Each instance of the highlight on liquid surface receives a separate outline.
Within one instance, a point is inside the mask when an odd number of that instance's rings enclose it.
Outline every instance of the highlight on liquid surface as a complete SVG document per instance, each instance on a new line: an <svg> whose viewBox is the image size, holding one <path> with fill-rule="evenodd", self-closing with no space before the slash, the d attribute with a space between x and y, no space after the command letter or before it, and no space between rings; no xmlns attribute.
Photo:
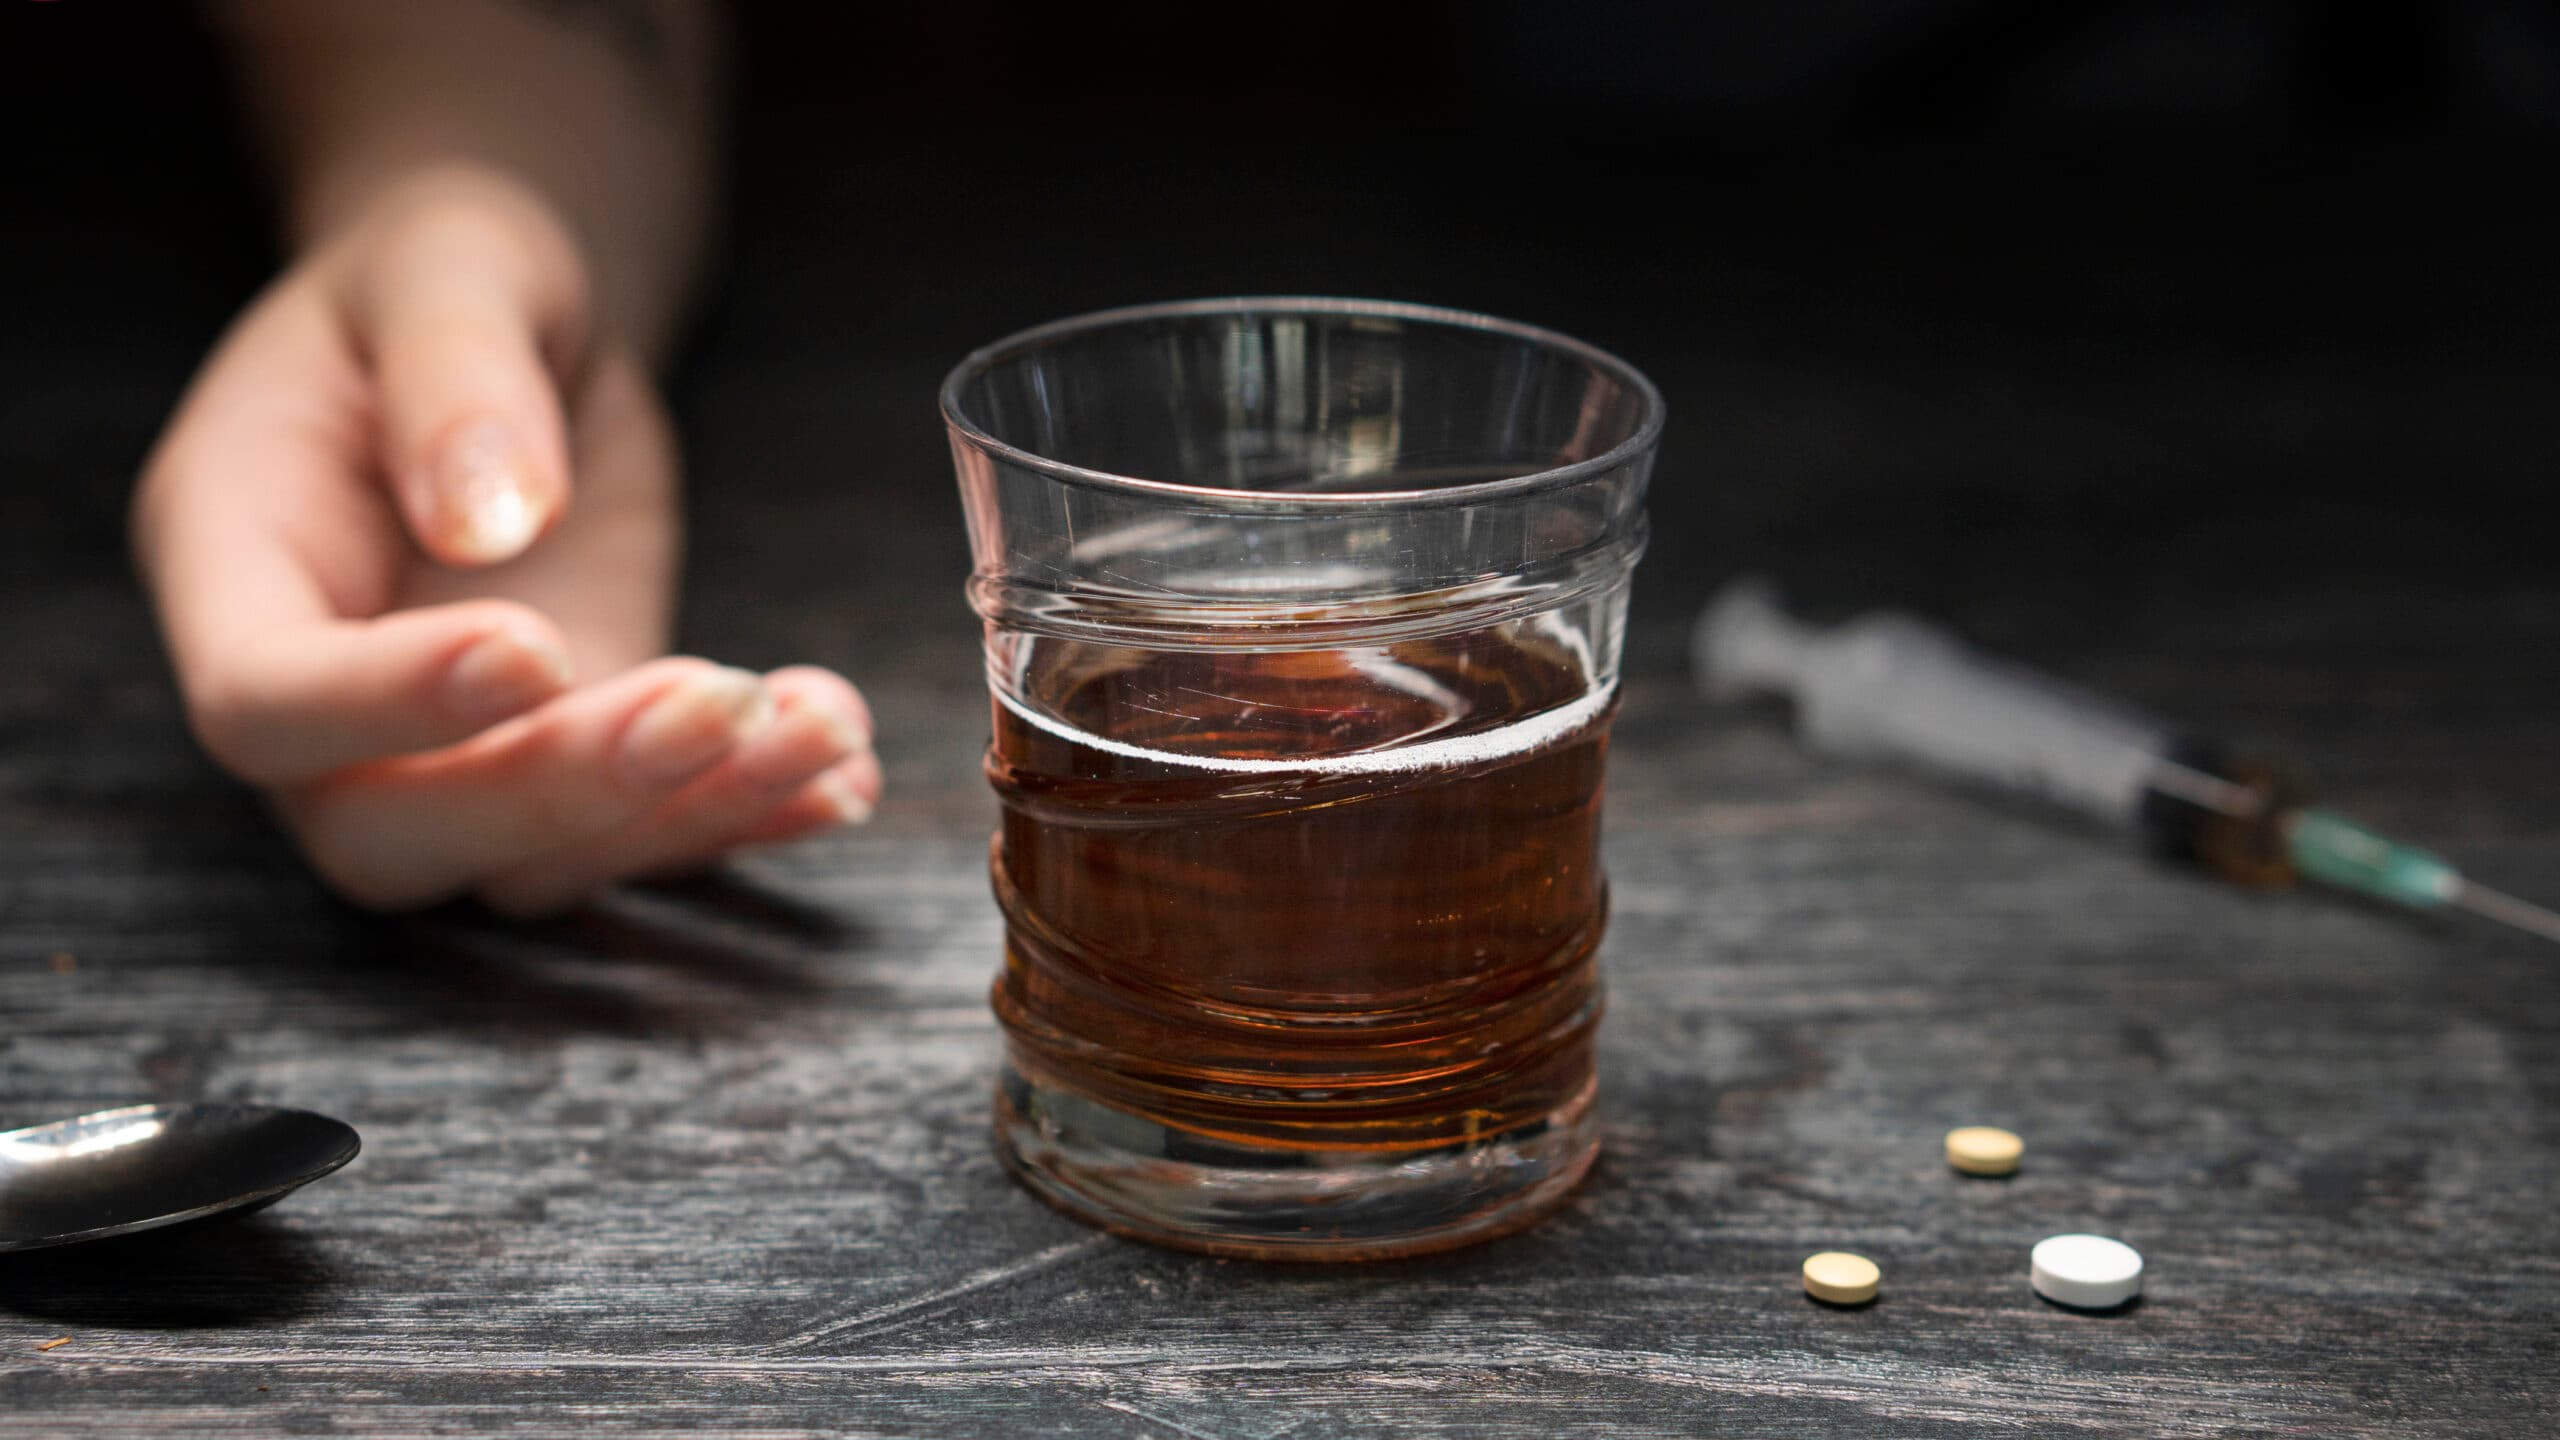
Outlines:
<svg viewBox="0 0 2560 1440"><path fill-rule="evenodd" d="M1593 961L1607 912L1597 846L1601 778L1614 686L1595 679L1587 647L1551 618L1369 648L1270 652L1152 651L1024 637L998 693L988 771L1005 810L991 860L1009 941L994 999L1017 1073L1226 1151L1419 1154L1521 1131L1588 1106L1600 995Z"/></svg>

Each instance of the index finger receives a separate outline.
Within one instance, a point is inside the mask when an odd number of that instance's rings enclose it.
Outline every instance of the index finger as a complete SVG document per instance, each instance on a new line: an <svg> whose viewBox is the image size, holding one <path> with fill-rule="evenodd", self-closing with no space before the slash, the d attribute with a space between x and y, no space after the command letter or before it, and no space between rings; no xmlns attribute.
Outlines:
<svg viewBox="0 0 2560 1440"><path fill-rule="evenodd" d="M446 744L551 698L569 683L567 652L551 622L527 607L503 601L470 601L376 618L390 604L406 540L384 496L368 475L371 442L362 376L324 304L288 286L263 297L226 338L189 391L137 490L134 531L138 560L153 597L198 737L224 766L254 783L274 785L326 773L354 762Z"/></svg>

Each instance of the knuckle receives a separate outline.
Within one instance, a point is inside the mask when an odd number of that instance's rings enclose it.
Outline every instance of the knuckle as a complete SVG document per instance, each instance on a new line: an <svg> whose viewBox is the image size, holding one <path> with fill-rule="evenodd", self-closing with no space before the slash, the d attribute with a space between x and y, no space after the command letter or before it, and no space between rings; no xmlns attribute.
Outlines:
<svg viewBox="0 0 2560 1440"><path fill-rule="evenodd" d="M361 287L379 308L423 276L447 283L454 277L473 277L530 311L530 318L560 346L579 352L594 293L581 246L547 201L513 176L478 167L436 167L404 179L380 202L359 269Z"/></svg>
<svg viewBox="0 0 2560 1440"><path fill-rule="evenodd" d="M518 797L509 831L517 849L529 850L549 849L571 844L590 835L612 821L616 813L614 807L579 796L565 795L541 785L532 785ZM564 758L560 763L564 768L569 762Z"/></svg>
<svg viewBox="0 0 2560 1440"><path fill-rule="evenodd" d="M417 909L449 897L460 887L450 883L438 883L398 848L373 843L350 826L348 804L323 792L288 808L287 822L309 866L328 888L358 908L386 913Z"/></svg>
<svg viewBox="0 0 2560 1440"><path fill-rule="evenodd" d="M387 256L395 265L410 262L439 265L468 263L525 279L550 300L581 312L586 306L588 279L578 244L544 199L521 182L493 170L445 166L410 178L386 204L388 212Z"/></svg>
<svg viewBox="0 0 2560 1440"><path fill-rule="evenodd" d="M483 856L494 863L552 851L593 836L623 818L623 806L597 774L601 761L578 738L546 724L518 743L506 760L504 773L483 777L493 793L475 823Z"/></svg>
<svg viewBox="0 0 2560 1440"><path fill-rule="evenodd" d="M848 718L867 736L873 731L873 716L864 698L856 687L833 671L813 665L793 665L775 671L770 678L777 693L793 695L823 705Z"/></svg>
<svg viewBox="0 0 2560 1440"><path fill-rule="evenodd" d="M522 601L496 598L479 598L449 602L440 610L458 636L464 637L455 649L490 636L506 634L526 643L562 645L556 627L539 611Z"/></svg>
<svg viewBox="0 0 2560 1440"><path fill-rule="evenodd" d="M146 463L136 481L128 501L127 514L128 525L138 544L148 546L161 528L176 467L170 453L170 440L164 436L160 446Z"/></svg>
<svg viewBox="0 0 2560 1440"><path fill-rule="evenodd" d="M232 671L216 670L189 677L183 688L184 712L188 728L206 754L225 770L253 783L263 778L273 760L268 742L271 728L263 722L260 705L248 687Z"/></svg>

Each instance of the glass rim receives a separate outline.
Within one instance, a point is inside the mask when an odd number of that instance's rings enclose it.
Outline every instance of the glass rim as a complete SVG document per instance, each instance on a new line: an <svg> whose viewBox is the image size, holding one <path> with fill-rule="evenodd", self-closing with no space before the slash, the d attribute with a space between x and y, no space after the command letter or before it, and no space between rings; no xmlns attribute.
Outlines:
<svg viewBox="0 0 2560 1440"><path fill-rule="evenodd" d="M1658 444L1666 409L1658 387L1636 367L1602 348L1556 331L1475 311L1407 302L1313 296L1234 296L1147 303L1082 313L1021 330L970 352L945 376L939 391L939 408L948 428L974 446L1014 465L1070 484L1255 509L1287 510L1369 506L1410 508L1471 503L1559 488L1628 465ZM1635 430L1605 452L1574 463L1496 479L1424 489L1300 492L1207 486L1128 475L1070 464L997 438L962 411L961 389L1006 361L1058 341L1130 323L1231 314L1323 315L1421 322L1504 336L1560 351L1623 383L1641 402Z"/></svg>

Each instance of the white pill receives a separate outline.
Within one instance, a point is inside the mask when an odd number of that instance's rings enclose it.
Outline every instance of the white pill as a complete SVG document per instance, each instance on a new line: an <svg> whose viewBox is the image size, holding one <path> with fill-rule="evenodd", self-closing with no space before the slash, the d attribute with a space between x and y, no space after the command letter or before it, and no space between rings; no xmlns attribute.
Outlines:
<svg viewBox="0 0 2560 1440"><path fill-rule="evenodd" d="M2105 1309L2126 1303L2141 1293L2144 1265L2139 1252L2119 1241L2091 1234L2067 1234L2050 1237L2035 1245L2031 1253L2031 1282L2036 1292L2050 1300L2076 1308Z"/></svg>

